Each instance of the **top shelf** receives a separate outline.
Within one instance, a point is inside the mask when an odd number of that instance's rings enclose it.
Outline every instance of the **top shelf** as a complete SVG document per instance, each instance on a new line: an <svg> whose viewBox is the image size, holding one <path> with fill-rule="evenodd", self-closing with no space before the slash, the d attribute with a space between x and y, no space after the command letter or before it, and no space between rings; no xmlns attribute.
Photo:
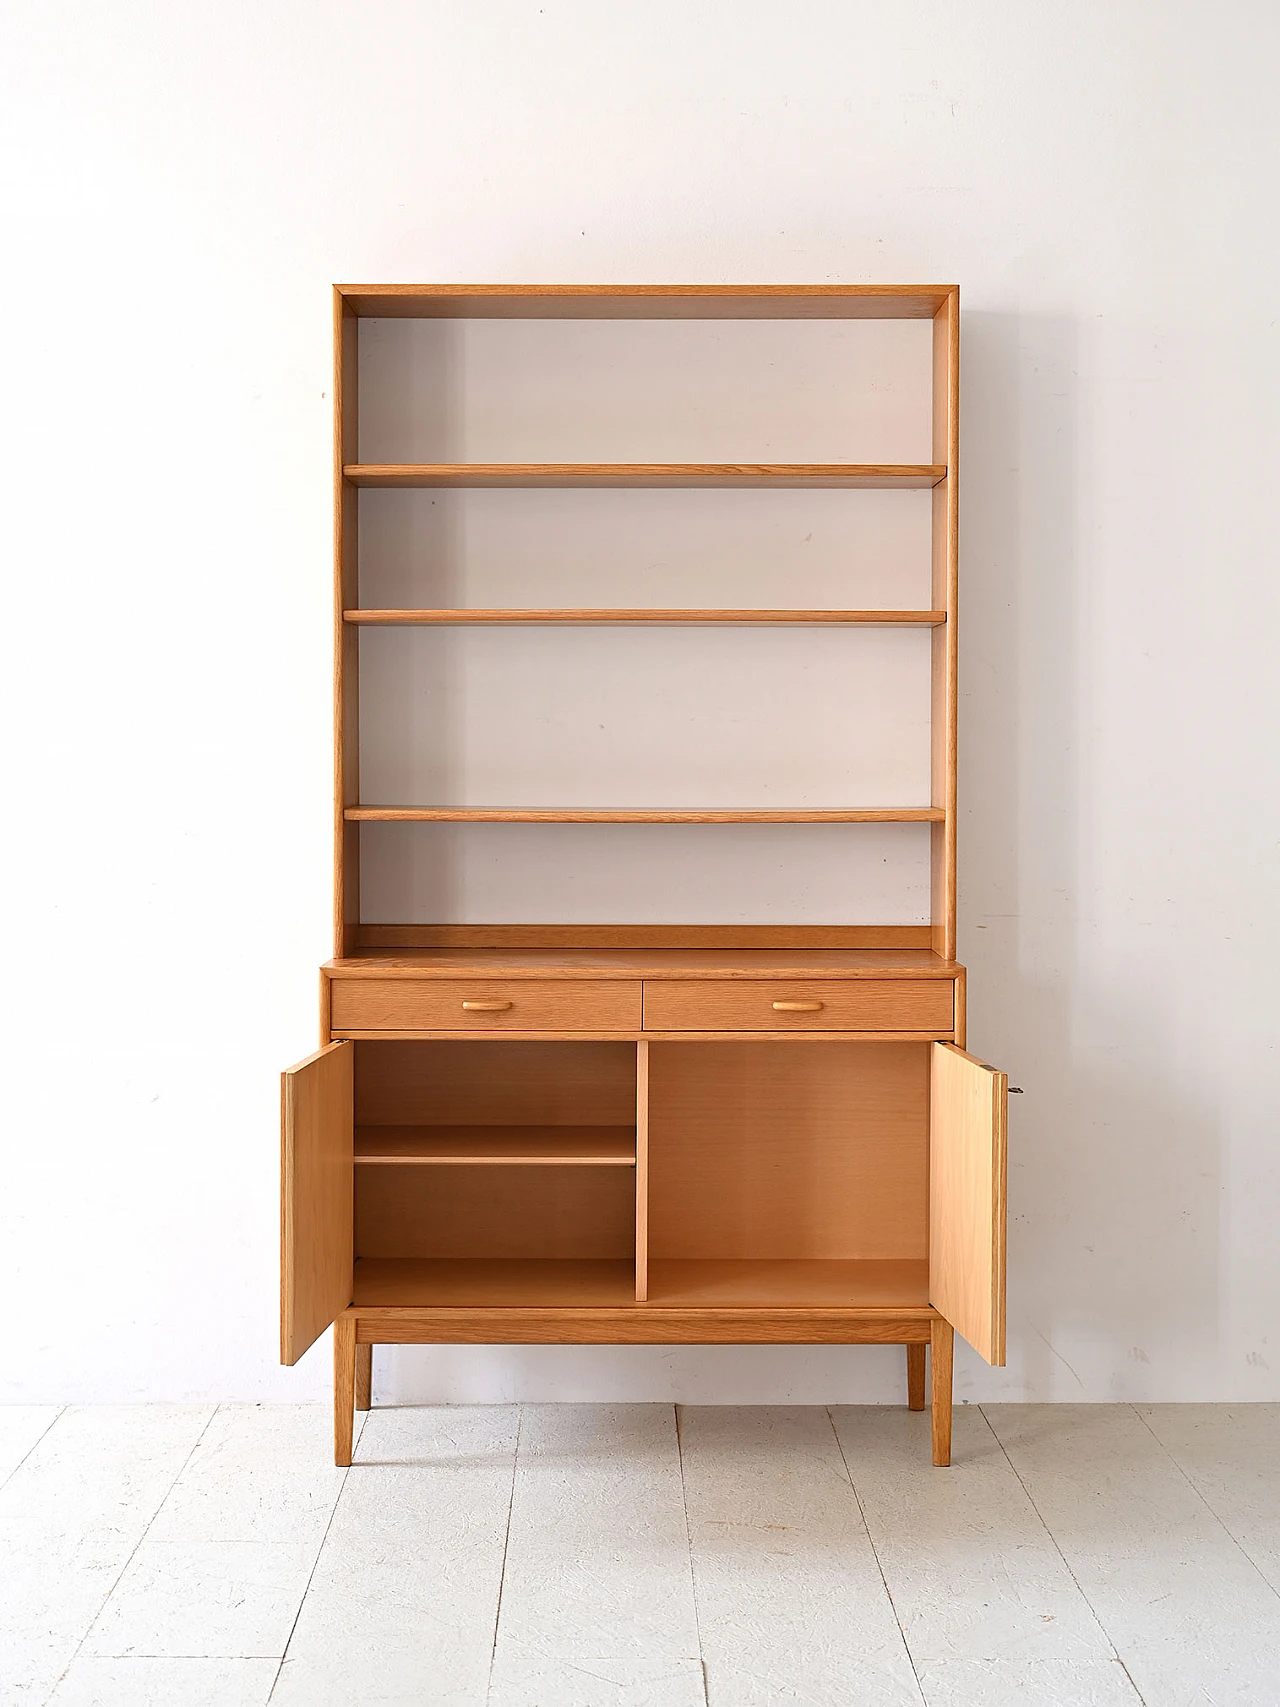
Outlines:
<svg viewBox="0 0 1280 1707"><path fill-rule="evenodd" d="M937 485L947 477L947 465L813 464L592 464L446 463L438 464L346 464L343 477L357 487L379 488L628 487L669 488L729 488L733 487L927 489Z"/></svg>
<svg viewBox="0 0 1280 1707"><path fill-rule="evenodd" d="M363 318L675 319L931 319L958 289L949 285L749 285L493 285L353 284L335 286L345 315Z"/></svg>

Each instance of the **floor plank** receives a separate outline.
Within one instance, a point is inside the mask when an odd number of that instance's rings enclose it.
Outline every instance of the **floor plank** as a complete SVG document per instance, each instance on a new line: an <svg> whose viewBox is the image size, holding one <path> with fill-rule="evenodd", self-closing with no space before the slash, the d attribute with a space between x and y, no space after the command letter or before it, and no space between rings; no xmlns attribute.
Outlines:
<svg viewBox="0 0 1280 1707"><path fill-rule="evenodd" d="M1033 1660L1115 1660L1113 1649L978 1407L960 1406L954 1411L952 1467L935 1470L929 1465L930 1429L928 1414L874 1407L832 1407L832 1419L910 1652L915 1662Z"/></svg>
<svg viewBox="0 0 1280 1707"><path fill-rule="evenodd" d="M710 1707L773 1707L780 1702L802 1702L812 1707L919 1707L922 1698L828 1415L820 1408L753 1408L699 1407L680 1410L681 1447L699 1623Z"/></svg>
<svg viewBox="0 0 1280 1707"><path fill-rule="evenodd" d="M485 1707L512 1487L518 1416L515 1406L376 1409L369 1413L271 1697L273 1707L353 1707L357 1702L399 1707Z"/></svg>
<svg viewBox="0 0 1280 1707"><path fill-rule="evenodd" d="M674 1412L666 1405L528 1405L523 1411L489 1707L536 1707L546 1702L595 1707L612 1702L659 1707L701 1707L703 1691Z"/></svg>
<svg viewBox="0 0 1280 1707"><path fill-rule="evenodd" d="M1129 1406L984 1406L996 1434L1148 1707L1201 1707L1205 1703L1260 1703L1276 1699L1276 1655L1280 1653L1280 1600L1139 1416Z"/></svg>

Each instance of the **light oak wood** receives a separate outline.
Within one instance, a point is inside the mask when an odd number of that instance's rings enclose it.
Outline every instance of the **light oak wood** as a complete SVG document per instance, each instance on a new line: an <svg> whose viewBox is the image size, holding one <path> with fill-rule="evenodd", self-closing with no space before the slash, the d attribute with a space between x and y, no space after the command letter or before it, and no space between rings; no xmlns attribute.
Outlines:
<svg viewBox="0 0 1280 1707"><path fill-rule="evenodd" d="M360 1343L357 1339L355 1362L355 1411L366 1412L372 1407L372 1343Z"/></svg>
<svg viewBox="0 0 1280 1707"><path fill-rule="evenodd" d="M725 488L734 487L888 489L928 489L946 478L947 466L940 464L588 464L352 464L343 467L344 479L355 487L380 488Z"/></svg>
<svg viewBox="0 0 1280 1707"><path fill-rule="evenodd" d="M351 1301L352 1267L353 1045L335 1042L281 1075L281 1362L292 1366Z"/></svg>
<svg viewBox="0 0 1280 1707"><path fill-rule="evenodd" d="M649 1231L650 1297L659 1260L924 1260L927 1255L927 1136L930 1044L850 1043L809 1040L803 1042L651 1044L649 1054Z"/></svg>
<svg viewBox="0 0 1280 1707"><path fill-rule="evenodd" d="M857 285L539 285L356 284L335 286L350 313L363 317L388 318L722 319L931 318L956 288L944 285L869 286Z"/></svg>
<svg viewBox="0 0 1280 1707"><path fill-rule="evenodd" d="M637 1044L635 1153L636 1159L635 1232L635 1295L638 1302L648 1298L648 1217L649 1195L648 1133L649 1121L649 1044L642 1041Z"/></svg>
<svg viewBox="0 0 1280 1707"><path fill-rule="evenodd" d="M334 1461L336 1466L347 1467L352 1463L356 1369L356 1322L350 1314L345 1313L337 1317L333 1325L334 1394Z"/></svg>
<svg viewBox="0 0 1280 1707"><path fill-rule="evenodd" d="M1007 1221L1007 1076L950 1044L932 1045L930 1113L930 1302L989 1364L1003 1365L1005 1358L1006 1225Z"/></svg>
<svg viewBox="0 0 1280 1707"><path fill-rule="evenodd" d="M931 1409L933 1464L942 1467L949 1466L951 1461L953 1373L953 1328L945 1319L935 1318L931 1324L930 1337Z"/></svg>
<svg viewBox="0 0 1280 1707"><path fill-rule="evenodd" d="M684 982L655 980L646 982L644 993L644 1025L647 1030L802 1030L807 1032L879 1029L950 1033L953 1025L953 994L951 984L935 980L787 982L739 980Z"/></svg>
<svg viewBox="0 0 1280 1707"><path fill-rule="evenodd" d="M478 1048L476 1040L360 1042L356 1047L356 1123L359 1130L405 1126L468 1128L634 1128L636 1101L636 1047L634 1042L524 1041L494 1037Z"/></svg>
<svg viewBox="0 0 1280 1707"><path fill-rule="evenodd" d="M641 987L639 983L580 981L514 981L490 998L473 982L455 981L335 980L331 998L331 1022L335 1030L499 1032L507 1030L638 1030L641 1022Z"/></svg>
<svg viewBox="0 0 1280 1707"><path fill-rule="evenodd" d="M544 978L722 980L754 980L771 977L907 980L928 979L955 981L963 969L941 959L927 947L829 946L825 938L784 944L777 935L756 943L715 947L697 934L691 943L661 939L665 932L636 936L619 926L620 944L596 939L586 946L558 941L558 933L548 932L548 942L518 945L501 940L502 927L475 927L482 940L470 942L470 927L459 927L467 935L438 946L407 946L365 949L348 958L329 962L326 971L336 980L383 979L470 976L509 979ZM490 942L491 931L499 934L498 943Z"/></svg>
<svg viewBox="0 0 1280 1707"><path fill-rule="evenodd" d="M352 947L360 916L359 829L345 818L345 809L360 800L359 683L358 635L341 620L341 611L359 602L358 557L358 490L344 479L344 466L358 455L358 320L340 292L334 291L334 604L335 610L333 667L334 727L334 953L341 955Z"/></svg>
<svg viewBox="0 0 1280 1707"><path fill-rule="evenodd" d="M931 914L934 949L950 959L956 953L956 887L958 660L957 602L958 598L959 295L953 290L936 313L933 328L933 455L949 469L947 479L934 488L932 503L932 605L947 612L947 623L933 631L931 669L931 801L945 812L931 833Z"/></svg>
<svg viewBox="0 0 1280 1707"><path fill-rule="evenodd" d="M933 1313L923 1306L899 1309L871 1308L665 1307L627 1303L548 1306L530 1302L514 1306L456 1307L385 1307L365 1303L357 1312L357 1337L376 1344L880 1344L895 1345L928 1341ZM385 1290L398 1293L406 1285L400 1276L388 1280ZM601 1289L594 1283L588 1289L593 1296ZM380 1282L369 1290L384 1290Z"/></svg>
<svg viewBox="0 0 1280 1707"><path fill-rule="evenodd" d="M443 1126L357 1127L354 1159L357 1166L511 1166L636 1166L636 1128L624 1126Z"/></svg>
<svg viewBox="0 0 1280 1707"><path fill-rule="evenodd" d="M634 1265L629 1254L616 1260L481 1259L362 1259L356 1263L355 1288L357 1305L515 1306L602 1305L634 1304ZM494 1339L484 1343L508 1343L512 1336L496 1321L490 1331L497 1330Z"/></svg>
<svg viewBox="0 0 1280 1707"><path fill-rule="evenodd" d="M918 1307L927 1303L927 1263L922 1260L792 1260L762 1259L727 1261L654 1259L650 1269L649 1302L660 1305L791 1307Z"/></svg>
<svg viewBox="0 0 1280 1707"><path fill-rule="evenodd" d="M635 1189L630 1169L613 1166L516 1166L362 1167L355 1171L355 1244L357 1259L626 1260L629 1296L634 1296Z"/></svg>
<svg viewBox="0 0 1280 1707"><path fill-rule="evenodd" d="M678 949L721 948L750 950L771 948L791 953L804 948L929 950L929 964L933 964L930 926L794 926L762 925L714 926L670 925L455 925L363 924L358 931L357 950L428 948L531 948Z"/></svg>
<svg viewBox="0 0 1280 1707"><path fill-rule="evenodd" d="M908 1408L913 1411L923 1411L926 1403L926 1352L923 1344L907 1344L906 1351L908 1400Z"/></svg>
<svg viewBox="0 0 1280 1707"><path fill-rule="evenodd" d="M762 624L857 625L878 627L935 626L946 622L946 611L918 610L762 609L473 609L439 608L435 609L346 609L342 615L345 623L369 626L445 626L536 625L561 626Z"/></svg>
<svg viewBox="0 0 1280 1707"><path fill-rule="evenodd" d="M565 823L864 823L940 821L944 815L942 808L803 808L781 809L736 808L710 809L668 808L501 808L491 807L362 805L345 810L349 821Z"/></svg>

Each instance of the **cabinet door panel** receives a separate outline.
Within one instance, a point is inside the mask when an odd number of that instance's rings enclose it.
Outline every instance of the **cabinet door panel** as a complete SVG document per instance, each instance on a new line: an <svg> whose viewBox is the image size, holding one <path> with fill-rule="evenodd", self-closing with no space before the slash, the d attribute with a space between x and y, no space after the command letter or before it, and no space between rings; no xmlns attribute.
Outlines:
<svg viewBox="0 0 1280 1707"><path fill-rule="evenodd" d="M1008 1076L950 1044L932 1044L930 1123L930 1303L991 1365L1005 1364L1007 1109Z"/></svg>
<svg viewBox="0 0 1280 1707"><path fill-rule="evenodd" d="M353 1045L347 1041L329 1045L281 1075L282 1154L281 1171L281 1362L292 1366L353 1299Z"/></svg>

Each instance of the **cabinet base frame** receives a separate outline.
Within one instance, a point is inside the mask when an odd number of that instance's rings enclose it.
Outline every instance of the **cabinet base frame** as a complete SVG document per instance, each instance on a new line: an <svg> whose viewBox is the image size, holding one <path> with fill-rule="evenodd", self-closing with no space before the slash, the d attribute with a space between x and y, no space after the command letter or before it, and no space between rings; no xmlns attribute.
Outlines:
<svg viewBox="0 0 1280 1707"><path fill-rule="evenodd" d="M692 1308L649 1306L638 1308L437 1308L383 1306L346 1309L337 1319L333 1329L335 1464L350 1466L355 1410L370 1408L372 1346L383 1344L895 1344L906 1347L909 1408L924 1409L925 1346L930 1346L933 1462L944 1466L950 1464L953 1329L930 1307L835 1309Z"/></svg>

